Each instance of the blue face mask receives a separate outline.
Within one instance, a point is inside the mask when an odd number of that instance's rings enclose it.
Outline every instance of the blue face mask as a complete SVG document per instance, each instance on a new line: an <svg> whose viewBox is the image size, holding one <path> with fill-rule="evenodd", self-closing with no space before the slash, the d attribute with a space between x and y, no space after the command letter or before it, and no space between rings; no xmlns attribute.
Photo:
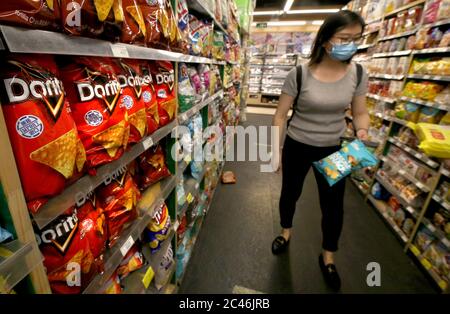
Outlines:
<svg viewBox="0 0 450 314"><path fill-rule="evenodd" d="M353 43L337 45L338 44L332 44L333 46L331 50L330 55L332 58L340 61L344 61L348 60L357 52L357 48L356 44L352 42Z"/></svg>

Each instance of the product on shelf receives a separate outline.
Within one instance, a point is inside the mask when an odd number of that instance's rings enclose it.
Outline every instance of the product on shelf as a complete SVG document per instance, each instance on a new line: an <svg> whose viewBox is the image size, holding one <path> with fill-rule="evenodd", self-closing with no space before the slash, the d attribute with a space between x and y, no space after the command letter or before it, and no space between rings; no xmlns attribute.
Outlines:
<svg viewBox="0 0 450 314"><path fill-rule="evenodd" d="M204 88L205 94L205 96L209 96L210 92L210 87L211 82L210 69L209 65L203 64L201 64L197 67L201 82L201 84Z"/></svg>
<svg viewBox="0 0 450 314"><path fill-rule="evenodd" d="M450 212L444 208L440 208L437 212L434 213L433 218L433 224L439 229L446 235L446 237L450 239Z"/></svg>
<svg viewBox="0 0 450 314"><path fill-rule="evenodd" d="M117 269L117 273L120 279L122 280L126 277L131 273L142 268L144 265L144 257L140 250L138 243L135 243L130 249L127 253Z"/></svg>
<svg viewBox="0 0 450 314"><path fill-rule="evenodd" d="M180 33L181 43L180 43L183 50L189 52L189 12L187 2L187 0L179 0L178 3L177 8L178 28Z"/></svg>
<svg viewBox="0 0 450 314"><path fill-rule="evenodd" d="M20 54L22 55L8 55L3 65L3 70L1 75L3 79L2 108L15 157L21 179L22 186L29 210L34 213L51 197L61 193L67 183L79 177L83 171L86 160L86 153L79 137L83 138L83 134L77 132L74 120L70 112L68 98L65 94L60 74L52 56L45 54L36 59L31 55ZM46 184L41 184L44 177Z"/></svg>
<svg viewBox="0 0 450 314"><path fill-rule="evenodd" d="M447 282L450 282L450 254L448 248L441 243L436 242L429 245L425 251L423 255L431 264L433 269L437 274Z"/></svg>
<svg viewBox="0 0 450 314"><path fill-rule="evenodd" d="M426 107L425 106L421 108L420 114L418 118L418 122L421 123L426 123L435 124L439 123L440 119L442 116L442 110L441 112L438 108Z"/></svg>
<svg viewBox="0 0 450 314"><path fill-rule="evenodd" d="M340 150L325 158L317 162L314 162L314 165L318 171L322 173L325 177L330 186L334 184L346 176L350 174L352 170L375 166L377 163L377 159L366 148L363 143L358 140L354 140L354 141L346 145Z"/></svg>
<svg viewBox="0 0 450 314"><path fill-rule="evenodd" d="M179 63L178 80L178 92L179 108L179 112L184 112L188 110L195 104L196 99L196 92L191 84L189 73L189 69L185 63Z"/></svg>
<svg viewBox="0 0 450 314"><path fill-rule="evenodd" d="M143 190L155 183L171 175L166 163L164 151L161 145L159 144L150 148L138 157L137 162L138 168L137 172L135 176L137 180L136 180L140 189Z"/></svg>
<svg viewBox="0 0 450 314"><path fill-rule="evenodd" d="M40 0L36 1L24 0L18 0L14 1L0 1L0 22L3 23L33 28L56 30L59 28L60 17L59 2L51 0Z"/></svg>
<svg viewBox="0 0 450 314"><path fill-rule="evenodd" d="M127 108L119 105L121 87L117 79L111 59L105 58L79 57L63 58L61 71L68 100L70 104L71 112L77 126L80 137L86 150L88 172L95 175L95 167L108 163L121 157L127 146L130 129L126 118Z"/></svg>
<svg viewBox="0 0 450 314"><path fill-rule="evenodd" d="M140 197L140 192L130 173L126 170L121 176L107 185L100 186L97 191L97 195L100 206L104 209L108 230L108 234L109 246L112 247L120 236L121 232L132 222L137 218L137 213L136 206L137 202Z"/></svg>
<svg viewBox="0 0 450 314"><path fill-rule="evenodd" d="M407 202L411 204L418 205L423 203L423 199L420 199L421 191L415 184L411 183L405 187L401 190L400 194Z"/></svg>
<svg viewBox="0 0 450 314"><path fill-rule="evenodd" d="M444 105L448 105L450 102L450 86L447 86L447 87L437 94L437 95L434 100L437 104Z"/></svg>
<svg viewBox="0 0 450 314"><path fill-rule="evenodd" d="M218 31L214 31L214 35L213 46L212 55L215 59L220 60L224 60L225 58L225 50L224 39L224 35L222 32Z"/></svg>
<svg viewBox="0 0 450 314"><path fill-rule="evenodd" d="M96 274L102 271L102 256L105 246L107 233L104 216L101 208L95 208L92 202L88 201L79 209L71 208L64 213L42 230L35 229L37 242L44 257L44 264L46 268L48 279L53 293L68 294L76 294L82 292Z"/></svg>
<svg viewBox="0 0 450 314"><path fill-rule="evenodd" d="M177 109L177 105L175 85L175 76L173 66L171 62L167 61L155 61L150 63L150 67L153 78L153 85L155 89L156 97L158 103L158 107L159 125L164 126L171 122L175 118L175 114Z"/></svg>
<svg viewBox="0 0 450 314"><path fill-rule="evenodd" d="M420 141L419 148L425 152L429 156L440 158L450 158L450 128L440 125L431 124L425 123L419 123L414 125L413 124L414 131Z"/></svg>
<svg viewBox="0 0 450 314"><path fill-rule="evenodd" d="M166 240L170 232L171 224L171 220L167 206L163 204L157 208L151 222L149 224L144 231L143 236L143 242L148 244L150 248L152 255L159 250L162 242Z"/></svg>
<svg viewBox="0 0 450 314"><path fill-rule="evenodd" d="M438 195L442 197L446 202L450 203L450 183L445 181L444 180L437 190Z"/></svg>
<svg viewBox="0 0 450 314"><path fill-rule="evenodd" d="M190 164L191 174L196 180L200 179L200 173L202 172L204 163L203 152L201 148L203 144L203 120L201 114L196 114L191 120L188 126L191 132L194 147L193 150L193 160Z"/></svg>
<svg viewBox="0 0 450 314"><path fill-rule="evenodd" d="M429 101L433 101L437 96L437 95L443 91L444 86L440 84L432 82L424 82L408 81L406 84L402 93L402 95L407 97L421 99Z"/></svg>
<svg viewBox="0 0 450 314"><path fill-rule="evenodd" d="M205 57L209 57L212 50L213 42L213 24L210 22L205 20L201 21L196 17L190 14L189 17L189 21L190 37L189 35L190 53L193 55L201 55Z"/></svg>
<svg viewBox="0 0 450 314"><path fill-rule="evenodd" d="M414 219L408 218L404 221L402 228L403 232L409 237L411 234L415 225Z"/></svg>
<svg viewBox="0 0 450 314"><path fill-rule="evenodd" d="M418 119L420 111L420 105L414 104L415 103L404 102L400 102L396 104L395 109L395 114L398 118L416 123Z"/></svg>
<svg viewBox="0 0 450 314"><path fill-rule="evenodd" d="M201 101L206 91L206 87L202 81L200 76L196 67L191 65L192 66L188 66L188 72L191 83L193 88L194 88L196 96L196 101Z"/></svg>
<svg viewBox="0 0 450 314"><path fill-rule="evenodd" d="M106 282L102 287L100 290L101 295L102 294L121 294L122 292L122 288L119 276L115 271L112 276Z"/></svg>
<svg viewBox="0 0 450 314"><path fill-rule="evenodd" d="M155 271L155 285L158 290L160 290L166 284L167 284L170 279L170 274L171 269L174 264L174 255L172 247L172 244L169 244L169 245L161 260L158 265L156 270Z"/></svg>
<svg viewBox="0 0 450 314"><path fill-rule="evenodd" d="M176 194L178 207L179 206L183 206L186 202L186 194L184 188L184 181L185 180L181 179L177 182L176 190Z"/></svg>
<svg viewBox="0 0 450 314"><path fill-rule="evenodd" d="M420 250L420 251L424 252L429 246L432 242L436 240L435 235L424 226L422 226L422 227L418 232L416 236L415 243Z"/></svg>
<svg viewBox="0 0 450 314"><path fill-rule="evenodd" d="M443 58L427 59L414 59L414 60L411 66L410 73L414 74L431 75L441 75L446 76L450 75L450 57L441 57Z"/></svg>

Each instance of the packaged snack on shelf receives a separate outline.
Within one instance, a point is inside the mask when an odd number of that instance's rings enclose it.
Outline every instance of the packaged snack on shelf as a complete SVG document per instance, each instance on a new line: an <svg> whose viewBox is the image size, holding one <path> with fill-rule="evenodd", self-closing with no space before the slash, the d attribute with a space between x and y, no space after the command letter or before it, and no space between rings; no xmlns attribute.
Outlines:
<svg viewBox="0 0 450 314"><path fill-rule="evenodd" d="M448 105L450 102L450 86L447 86L447 87L438 93L436 97L434 98L434 102L435 102L441 105Z"/></svg>
<svg viewBox="0 0 450 314"><path fill-rule="evenodd" d="M161 260L158 265L156 270L155 271L155 285L158 290L160 290L170 281L171 269L173 268L174 264L174 253L172 248L172 244L169 244L169 245Z"/></svg>
<svg viewBox="0 0 450 314"><path fill-rule="evenodd" d="M209 95L211 81L210 76L210 69L209 65L204 64L200 64L198 67L198 72L200 77L201 83L201 84L204 88L205 93L208 97Z"/></svg>
<svg viewBox="0 0 450 314"><path fill-rule="evenodd" d="M412 36L409 36L406 42L406 44L405 49L410 50L414 49L416 44L416 36L414 35L410 35Z"/></svg>
<svg viewBox="0 0 450 314"><path fill-rule="evenodd" d="M399 102L395 107L395 114L398 118L416 123L419 116L420 110L420 106L416 104L407 102Z"/></svg>
<svg viewBox="0 0 450 314"><path fill-rule="evenodd" d="M371 193L376 199L385 201L389 199L390 195L390 193L379 183L377 182L376 181L372 187Z"/></svg>
<svg viewBox="0 0 450 314"><path fill-rule="evenodd" d="M350 174L352 170L360 169L377 165L377 160L373 154L368 151L362 142L358 140L355 140L344 146L342 149L323 159L314 163L315 168L324 175L327 181L331 186L346 176Z"/></svg>
<svg viewBox="0 0 450 314"><path fill-rule="evenodd" d="M450 278L450 254L448 249L440 242L430 244L424 253L424 257L433 265L433 270L435 270L438 275L444 277L447 282Z"/></svg>
<svg viewBox="0 0 450 314"><path fill-rule="evenodd" d="M436 108L423 106L421 109L420 114L418 119L418 123L426 123L435 124L439 122L441 117L442 117L442 111Z"/></svg>
<svg viewBox="0 0 450 314"><path fill-rule="evenodd" d="M214 31L213 49L212 54L213 57L218 60L224 60L225 58L225 54L224 37L223 33L218 31Z"/></svg>
<svg viewBox="0 0 450 314"><path fill-rule="evenodd" d="M179 64L178 85L179 112L184 112L190 109L195 103L195 99L196 93L191 84L188 71L189 71L187 66L184 62Z"/></svg>
<svg viewBox="0 0 450 314"><path fill-rule="evenodd" d="M450 183L445 181L438 187L437 194L443 198L445 200L450 201L450 199L447 199L447 195L449 195L450 187Z"/></svg>
<svg viewBox="0 0 450 314"><path fill-rule="evenodd" d="M150 148L138 157L138 164L137 177L138 185L141 190L145 189L151 185L171 175L166 163L164 151L161 145L159 144Z"/></svg>
<svg viewBox="0 0 450 314"><path fill-rule="evenodd" d="M101 165L108 163L121 157L128 144L128 140L130 129L127 117L127 108L119 105L119 99L121 95L121 87L116 75L110 58L74 57L61 59L62 66L61 71L67 97L70 103L71 112L76 124L86 152L88 172L92 175L96 173L95 168Z"/></svg>
<svg viewBox="0 0 450 314"><path fill-rule="evenodd" d="M388 74L395 74L398 66L399 60L399 58L393 57L391 59L390 57L386 67L385 73ZM396 50L395 48L394 51Z"/></svg>
<svg viewBox="0 0 450 314"><path fill-rule="evenodd" d="M135 243L127 253L117 269L117 273L121 281L125 278L131 273L142 268L144 265L144 257L140 250L138 243Z"/></svg>
<svg viewBox="0 0 450 314"><path fill-rule="evenodd" d="M176 188L176 192L177 202L178 206L182 206L185 204L186 200L186 194L184 188L184 181L185 180L181 179L180 180L177 184Z"/></svg>
<svg viewBox="0 0 450 314"><path fill-rule="evenodd" d="M407 40L407 38L405 37L403 37L399 39L398 47L398 51L400 51L407 50L406 46Z"/></svg>
<svg viewBox="0 0 450 314"><path fill-rule="evenodd" d="M450 1L448 0L441 0L439 8L437 14L437 20L439 20L448 19L450 15Z"/></svg>
<svg viewBox="0 0 450 314"><path fill-rule="evenodd" d="M47 0L29 1L31 0L18 0L14 1L0 1L0 23L15 25L38 29L59 30L60 28L60 18L59 1Z"/></svg>
<svg viewBox="0 0 450 314"><path fill-rule="evenodd" d="M184 53L189 53L189 12L187 2L187 0L179 0L178 3L177 7L178 27L180 33L182 49L187 52Z"/></svg>
<svg viewBox="0 0 450 314"><path fill-rule="evenodd" d="M401 50L400 48L399 50L399 47L400 39L395 39L390 42L389 50L387 51L392 52L393 52Z"/></svg>
<svg viewBox="0 0 450 314"><path fill-rule="evenodd" d="M415 225L414 219L408 218L404 221L402 228L402 229L408 237L410 236L412 232Z"/></svg>
<svg viewBox="0 0 450 314"><path fill-rule="evenodd" d="M396 211L395 212L393 219L396 224L400 227L402 226L404 222L406 217L405 212L405 211L401 208Z"/></svg>
<svg viewBox="0 0 450 314"><path fill-rule="evenodd" d="M420 143L419 148L424 151L428 155L433 157L442 158L450 158L450 127L440 125L424 123L417 123L419 124L410 125L421 142Z"/></svg>
<svg viewBox="0 0 450 314"><path fill-rule="evenodd" d="M391 97L399 97L401 94L403 86L403 82L401 81L391 81L389 85L388 96Z"/></svg>
<svg viewBox="0 0 450 314"><path fill-rule="evenodd" d="M444 86L437 83L431 82L422 82L408 81L401 95L412 98L416 98L431 101L433 101L439 93L443 90Z"/></svg>
<svg viewBox="0 0 450 314"><path fill-rule="evenodd" d="M196 99L197 101L201 101L205 92L205 87L202 83L201 78L196 67L192 66L188 66L188 74L192 85L195 91L196 95Z"/></svg>
<svg viewBox="0 0 450 314"><path fill-rule="evenodd" d="M398 58L398 62L396 66L394 74L401 75L402 75L406 74L408 69L409 63L409 58L406 56Z"/></svg>
<svg viewBox="0 0 450 314"><path fill-rule="evenodd" d="M121 176L107 185L100 186L97 191L97 195L100 206L104 209L108 229L109 247L113 246L123 230L138 217L136 206L137 202L140 197L140 192L130 173L126 170Z"/></svg>
<svg viewBox="0 0 450 314"><path fill-rule="evenodd" d="M413 183L409 184L401 190L401 196L407 201L415 207L420 207L423 203L423 198L419 197L421 196L421 190L418 189Z"/></svg>
<svg viewBox="0 0 450 314"><path fill-rule="evenodd" d="M37 242L40 250L44 258L44 265L46 269L49 282L53 293L62 294L77 294L82 292L96 274L102 271L102 254L104 250L107 232L105 224L105 218L100 208L96 208L89 201L81 209L70 208L42 230L35 227L35 233ZM80 275L73 272L73 265L77 265L81 271ZM69 283L78 283L72 285Z"/></svg>
<svg viewBox="0 0 450 314"><path fill-rule="evenodd" d="M407 16L407 12L405 11L403 11L398 13L397 18L395 25L395 33L402 33L405 31L405 27Z"/></svg>
<svg viewBox="0 0 450 314"><path fill-rule="evenodd" d="M445 48L450 46L450 29L448 29L443 35L443 36L440 42L438 47Z"/></svg>
<svg viewBox="0 0 450 314"><path fill-rule="evenodd" d="M137 60L124 60L114 59L112 64L114 68L118 81L121 87L121 94L118 101L120 107L125 107L127 111L128 119L130 127L130 132L128 140L129 144L137 143L145 137L147 133L147 126L146 105L142 96L143 88L148 87L153 81L149 72L146 76L142 76L141 69Z"/></svg>
<svg viewBox="0 0 450 314"><path fill-rule="evenodd" d="M435 178L435 174L429 169L423 166L420 166L417 170L416 174L415 175L416 179L417 179L427 186L431 188L434 182Z"/></svg>
<svg viewBox="0 0 450 314"><path fill-rule="evenodd" d="M408 11L407 17L404 26L405 31L413 30L417 28L417 26L420 22L420 21L422 14L422 7L420 6L415 6L417 7L410 8Z"/></svg>
<svg viewBox="0 0 450 314"><path fill-rule="evenodd" d="M167 206L163 204L158 208L157 208L151 222L149 224L146 228L143 233L143 242L149 244L151 253L153 254L159 250L162 242L166 240L170 232L171 226L171 220Z"/></svg>
<svg viewBox="0 0 450 314"><path fill-rule="evenodd" d="M147 28L145 24L146 20L146 16L143 14L144 9L151 8L144 1L140 0L115 0L114 3L113 9L116 19L122 22L121 42L129 44L141 45L145 45L148 34L147 33ZM156 20L155 27L158 27L159 25Z"/></svg>
<svg viewBox="0 0 450 314"><path fill-rule="evenodd" d="M114 272L114 273L111 277L103 286L100 290L101 292L99 293L104 294L121 294L122 292L122 288L119 276L118 276L117 272Z"/></svg>
<svg viewBox="0 0 450 314"><path fill-rule="evenodd" d="M61 193L67 184L81 175L84 169L86 160L86 153L81 141L74 120L70 112L69 103L55 61L51 55L43 55L37 58L31 55L16 55L7 55L2 65L2 104L2 108L11 143L21 180L22 186L29 210L34 214L51 197ZM45 184L42 184L42 178L45 178Z"/></svg>
<svg viewBox="0 0 450 314"><path fill-rule="evenodd" d="M154 79L153 81L153 85L155 89L156 98L158 103L158 108L159 124L161 127L167 125L175 118L175 114L177 109L177 103L175 85L175 76L172 62L166 61L152 61L150 65L151 72Z"/></svg>
<svg viewBox="0 0 450 314"><path fill-rule="evenodd" d="M419 49L417 50L424 49L425 49L426 45L427 45L428 39L429 28L428 27L424 27L419 29L416 35L414 47L414 49Z"/></svg>
<svg viewBox="0 0 450 314"><path fill-rule="evenodd" d="M424 21L423 19L424 24L428 24L433 23L436 21L437 21L437 16L439 8L440 2L443 0L430 0L425 7L424 16Z"/></svg>
<svg viewBox="0 0 450 314"><path fill-rule="evenodd" d="M429 246L432 242L436 240L434 234L425 227L423 226L418 232L416 236L415 243L422 253L423 252L429 247Z"/></svg>
<svg viewBox="0 0 450 314"><path fill-rule="evenodd" d="M441 208L433 214L433 222L434 226L442 231L443 231L447 238L450 238L450 212L443 208Z"/></svg>

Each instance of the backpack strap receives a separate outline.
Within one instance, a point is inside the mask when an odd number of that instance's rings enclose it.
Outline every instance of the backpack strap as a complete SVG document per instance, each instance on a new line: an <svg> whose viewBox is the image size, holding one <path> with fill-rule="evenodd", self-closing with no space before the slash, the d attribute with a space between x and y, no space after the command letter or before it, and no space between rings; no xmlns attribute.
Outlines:
<svg viewBox="0 0 450 314"><path fill-rule="evenodd" d="M303 77L302 65L298 65L296 68L296 76L297 92L298 90L297 95L294 100L293 107L293 111L291 116L287 122L287 125L288 127L291 121L294 116L296 109L297 105L301 90L302 84L302 75Z"/></svg>
<svg viewBox="0 0 450 314"><path fill-rule="evenodd" d="M363 68L361 64L360 63L356 63L357 79L357 86L356 84L357 88L358 88L362 80L363 70Z"/></svg>

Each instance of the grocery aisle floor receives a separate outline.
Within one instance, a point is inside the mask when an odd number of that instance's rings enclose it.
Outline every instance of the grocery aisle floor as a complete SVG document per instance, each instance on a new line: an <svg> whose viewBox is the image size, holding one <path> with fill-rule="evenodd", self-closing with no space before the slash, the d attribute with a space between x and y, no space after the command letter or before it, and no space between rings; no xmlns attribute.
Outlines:
<svg viewBox="0 0 450 314"><path fill-rule="evenodd" d="M331 292L324 283L318 264L318 256L321 246L320 212L317 190L312 170L307 178L294 220L294 228L289 250L281 256L273 256L270 249L272 240L279 233L278 202L281 186L281 175L272 173L260 173L258 162L226 162L225 170L234 170L238 182L234 185L219 185L209 212L205 220L192 256L187 268L187 272L179 292L199 294L210 293L232 293L234 287L239 286L267 293L327 293ZM410 257L403 253L402 245L370 205L365 203L362 197L351 182L347 182L345 201L345 215L344 228L340 243L340 250L336 257L336 263L342 279L342 293L432 293L437 292L422 272L417 267ZM381 264L381 287L368 287L366 283L366 265L373 261ZM270 115L248 114L246 125L270 125L272 119Z"/></svg>

